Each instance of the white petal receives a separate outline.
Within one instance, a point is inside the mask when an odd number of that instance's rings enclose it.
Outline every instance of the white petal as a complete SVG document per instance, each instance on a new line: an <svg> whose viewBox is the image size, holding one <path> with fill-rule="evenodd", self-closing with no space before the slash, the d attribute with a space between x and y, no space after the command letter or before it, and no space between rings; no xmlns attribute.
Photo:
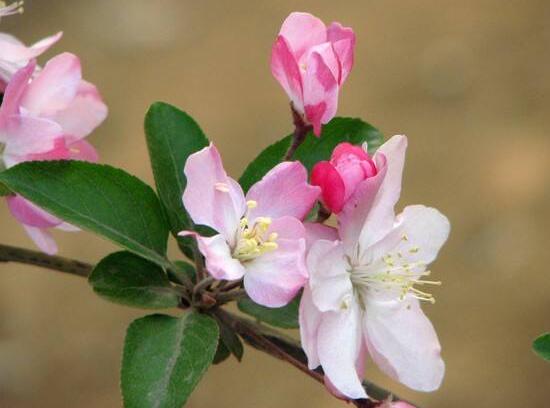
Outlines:
<svg viewBox="0 0 550 408"><path fill-rule="evenodd" d="M58 248L56 243L53 237L50 232L46 229L31 227L26 225L22 225L29 236L40 250L45 253L49 255L54 255L58 252Z"/></svg>
<svg viewBox="0 0 550 408"><path fill-rule="evenodd" d="M318 223L306 222L302 225L304 225L306 233L306 245L309 250L314 243L319 240L335 241L338 240L338 231L333 227L326 225Z"/></svg>
<svg viewBox="0 0 550 408"><path fill-rule="evenodd" d="M301 342L302 347L308 359L308 367L312 370L318 367L320 363L317 351L317 344L318 330L321 320L322 313L314 305L309 285L306 285L301 298L299 310L299 319Z"/></svg>
<svg viewBox="0 0 550 408"><path fill-rule="evenodd" d="M418 299L410 297L401 302L369 302L363 319L364 331L368 349L373 359L384 372L393 378L413 389L421 391L432 391L438 389L444 376L445 366L440 354L441 348L435 331L431 323L421 310Z"/></svg>
<svg viewBox="0 0 550 408"><path fill-rule="evenodd" d="M358 305L353 305L350 309L340 312L330 312L323 314L321 323L318 330L318 356L324 371L334 388L347 397L353 399L366 398L367 396L357 372L357 361L360 356L361 346L360 313Z"/></svg>
<svg viewBox="0 0 550 408"><path fill-rule="evenodd" d="M338 241L335 242L320 240L313 245L308 254L307 261L308 269L310 276L310 286L314 303L319 310L323 312L328 311L337 311L348 307L353 300L353 290L344 256L343 245Z"/></svg>

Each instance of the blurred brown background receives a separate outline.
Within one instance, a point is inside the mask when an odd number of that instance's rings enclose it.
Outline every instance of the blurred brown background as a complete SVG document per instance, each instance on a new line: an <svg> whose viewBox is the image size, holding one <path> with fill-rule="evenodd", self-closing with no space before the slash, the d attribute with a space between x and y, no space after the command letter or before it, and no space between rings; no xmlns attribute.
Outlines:
<svg viewBox="0 0 550 408"><path fill-rule="evenodd" d="M550 405L550 366L530 352L531 340L550 327L550 194L550 118L550 3L546 0L464 0L459 2L431 0L293 1L98 1L27 0L25 15L2 19L0 30L13 33L28 43L61 29L65 37L48 55L68 50L81 56L86 78L97 84L110 108L109 120L89 139L99 148L103 160L152 182L142 130L143 116L149 104L159 99L175 104L193 115L222 152L227 169L236 177L257 152L291 130L287 99L270 74L268 63L271 45L285 16L293 10L309 11L329 22L335 19L354 28L358 38L355 68L342 93L339 115L360 116L381 128L385 134L406 133L410 141L401 205L419 203L435 206L449 216L453 226L451 238L433 269L445 285L436 291L437 304L424 307L440 334L448 372L441 390L428 395L405 390L369 367L369 377L426 407L541 407ZM0 406L9 408L38 407L119 407L118 374L121 348L126 326L134 318L146 313L107 303L94 295L83 279L13 264L0 266ZM247 348L243 362L212 367L190 400L189 407L344 407L317 384L285 364ZM116 247L87 233L59 235L61 254L95 262ZM33 247L20 226L9 216L3 201L0 205L0 242Z"/></svg>

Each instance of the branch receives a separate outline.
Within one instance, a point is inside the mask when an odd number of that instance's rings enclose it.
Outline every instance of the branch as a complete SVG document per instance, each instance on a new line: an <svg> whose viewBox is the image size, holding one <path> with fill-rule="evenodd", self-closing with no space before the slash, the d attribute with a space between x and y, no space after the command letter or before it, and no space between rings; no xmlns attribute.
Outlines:
<svg viewBox="0 0 550 408"><path fill-rule="evenodd" d="M295 129L293 134L291 146L289 148L284 157L285 161L291 160L296 150L303 142L309 131L312 130L312 125L306 124L301 114L296 111L292 103L291 104L291 110Z"/></svg>
<svg viewBox="0 0 550 408"><path fill-rule="evenodd" d="M37 251L14 247L0 244L0 262L14 262L41 267L78 276L87 278L93 269L92 265L82 262L58 256L50 256Z"/></svg>
<svg viewBox="0 0 550 408"><path fill-rule="evenodd" d="M212 312L240 335L247 344L274 357L287 362L320 383L324 385L324 374L319 370L309 370L307 363L307 358L299 343L293 339L265 326L248 319L236 315L218 307ZM42 267L53 270L87 278L93 269L93 265L59 256L52 256L36 251L0 244L0 262L13 262ZM365 380L363 384L369 396L380 401L389 400L398 400L406 402L389 391ZM372 408L377 407L379 403L372 400L353 400L352 403L358 408Z"/></svg>

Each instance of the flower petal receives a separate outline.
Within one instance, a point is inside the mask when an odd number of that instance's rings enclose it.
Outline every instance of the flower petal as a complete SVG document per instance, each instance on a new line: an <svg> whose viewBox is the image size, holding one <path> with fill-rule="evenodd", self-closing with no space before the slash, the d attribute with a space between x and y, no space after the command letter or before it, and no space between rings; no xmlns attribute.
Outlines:
<svg viewBox="0 0 550 408"><path fill-rule="evenodd" d="M343 239L349 252L355 242L359 241L361 248L365 249L385 236L393 227L395 216L394 208L400 196L402 176L408 139L404 136L394 136L378 149L374 157L375 162L379 171L378 175L365 181L366 184L358 186L356 192L348 202L343 212L344 216L339 219ZM369 180L374 180L369 183L380 183L378 188L368 184ZM381 181L378 177L382 177L384 161L387 165Z"/></svg>
<svg viewBox="0 0 550 408"><path fill-rule="evenodd" d="M306 70L303 76L303 90L304 110L307 121L313 125L315 135L319 136L321 132L321 125L329 122L334 116L337 110L339 89L337 80L338 76L333 71L336 60L334 56L334 52L330 43L326 43L318 47L313 51L309 53L305 62Z"/></svg>
<svg viewBox="0 0 550 408"><path fill-rule="evenodd" d="M62 221L56 217L48 213L21 196L16 195L6 197L8 207L13 216L20 222L26 225L39 228L47 228L56 226L62 223Z"/></svg>
<svg viewBox="0 0 550 408"><path fill-rule="evenodd" d="M366 398L367 394L362 386L357 370L357 361L360 357L361 346L360 313L358 305L354 304L348 310L337 312L330 312L323 314L321 323L318 330L318 353L321 364L326 375L335 389L345 396L352 399Z"/></svg>
<svg viewBox="0 0 550 408"><path fill-rule="evenodd" d="M343 27L339 22L334 22L327 28L327 39L332 43L335 52L341 65L341 76L339 79L340 86L346 80L353 66L354 60L354 51L356 39L354 32L350 27Z"/></svg>
<svg viewBox="0 0 550 408"><path fill-rule="evenodd" d="M329 161L323 161L316 163L312 170L311 181L312 184L318 186L322 189L322 200L325 206L334 213L339 213L343 208L345 200L345 193L346 191L344 181L334 166Z"/></svg>
<svg viewBox="0 0 550 408"><path fill-rule="evenodd" d="M0 33L0 54L3 60L14 62L26 63L26 61L37 57L44 52L62 37L62 31L56 34L45 38L28 47L23 43L13 36L5 33Z"/></svg>
<svg viewBox="0 0 550 408"><path fill-rule="evenodd" d="M338 311L349 307L353 300L353 290L349 275L346 269L346 265L342 243L338 241L334 242L319 240L311 247L307 257L307 263L310 276L309 284L312 291L313 300L317 308L322 312L331 311Z"/></svg>
<svg viewBox="0 0 550 408"><path fill-rule="evenodd" d="M277 240L278 247L275 251L268 252L245 264L246 272L244 279L244 286L247 293L254 302L269 307L282 307L290 302L304 285L307 278L307 270L305 264L305 239L292 240L286 239Z"/></svg>
<svg viewBox="0 0 550 408"><path fill-rule="evenodd" d="M61 125L68 140L71 141L81 139L87 136L98 126L104 121L108 113L108 109L95 86L87 81L82 80L79 85L75 97L66 108L60 111L55 114L54 120Z"/></svg>
<svg viewBox="0 0 550 408"><path fill-rule="evenodd" d="M310 48L327 41L327 30L325 24L318 18L308 13L300 12L292 12L285 20L282 25L279 35L285 38L298 62L302 55Z"/></svg>
<svg viewBox="0 0 550 408"><path fill-rule="evenodd" d="M253 200L257 202L257 207L250 210L249 215L250 222L257 217L270 217L273 219L285 216L291 216L301 220L306 216L313 206L320 193L320 188L307 184L307 172L304 166L298 162L283 162L276 166L271 170L257 183L252 186L249 191L246 198L248 200Z"/></svg>
<svg viewBox="0 0 550 408"><path fill-rule="evenodd" d="M226 174L218 151L212 143L211 145L189 156L186 162L184 172L187 178L187 185L183 195L184 206L195 223L209 226L224 236L230 246L234 246L236 233L239 226L240 219L246 211L246 205L243 192L238 184Z"/></svg>
<svg viewBox="0 0 550 408"><path fill-rule="evenodd" d="M66 109L70 103L76 96L81 79L81 68L79 58L73 54L67 53L63 53L49 60L44 68L29 85L25 94L22 100L22 105L31 113L37 116L52 116L57 112Z"/></svg>
<svg viewBox="0 0 550 408"><path fill-rule="evenodd" d="M304 288L300 302L299 311L299 323L301 343L303 349L307 357L309 370L313 370L318 367L322 363L320 363L317 351L318 328L320 324L322 314L313 303L311 291L308 284Z"/></svg>
<svg viewBox="0 0 550 408"><path fill-rule="evenodd" d="M333 227L323 224L310 222L306 222L302 225L305 227L306 235L306 245L308 252L315 242L319 240L334 241L338 240L338 234L337 230Z"/></svg>
<svg viewBox="0 0 550 408"><path fill-rule="evenodd" d="M29 62L26 66L17 71L13 76L6 87L0 110L0 126L4 128L9 117L20 114L20 108L21 100L31 78L36 66L36 62L34 60Z"/></svg>
<svg viewBox="0 0 550 408"><path fill-rule="evenodd" d="M245 269L240 262L232 257L231 250L224 237L220 234L210 237L203 237L191 231L183 231L178 234L180 236L193 236L196 238L200 252L205 256L206 268L211 276L219 280L236 280L242 278L245 273Z"/></svg>
<svg viewBox="0 0 550 408"><path fill-rule="evenodd" d="M56 243L51 234L47 229L38 228L29 226L23 224L24 229L35 244L41 251L49 255L54 255L58 252L58 248Z"/></svg>
<svg viewBox="0 0 550 408"><path fill-rule="evenodd" d="M367 306L363 321L363 327L368 349L373 359L382 370L388 375L409 387L421 391L433 391L439 388L443 378L445 369L444 363L440 356L441 347L434 329L431 323L421 310L418 300L412 297L408 297L402 302L369 302Z"/></svg>
<svg viewBox="0 0 550 408"><path fill-rule="evenodd" d="M297 61L292 53L286 40L281 36L279 36L272 47L271 60L271 73L283 88L292 102L294 108L299 112L303 112L303 101L302 80Z"/></svg>
<svg viewBox="0 0 550 408"><path fill-rule="evenodd" d="M69 153L72 160L77 160L90 162L94 163L99 161L99 157L97 152L93 145L85 140L79 140L79 141L72 143L68 146Z"/></svg>

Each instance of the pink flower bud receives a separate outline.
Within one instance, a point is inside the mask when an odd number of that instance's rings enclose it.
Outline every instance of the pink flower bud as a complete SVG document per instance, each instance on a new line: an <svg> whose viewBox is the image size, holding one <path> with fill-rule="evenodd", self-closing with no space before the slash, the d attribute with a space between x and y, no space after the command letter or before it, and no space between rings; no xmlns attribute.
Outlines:
<svg viewBox="0 0 550 408"><path fill-rule="evenodd" d="M339 213L346 202L355 191L358 184L364 180L373 177L377 175L378 170L374 162L367 152L360 147L346 142L338 145L334 150L330 161L324 161L317 163L314 167L312 172L311 183L322 188L322 202L328 209L335 213Z"/></svg>
<svg viewBox="0 0 550 408"><path fill-rule="evenodd" d="M339 90L349 74L353 65L355 40L355 34L351 28L343 26L336 22L327 27L321 20L311 14L295 12L290 14L284 22L272 49L271 62L271 70L273 75L281 85L291 100L295 110L304 116L305 120L313 126L315 135L319 136L322 124L326 124L336 115Z"/></svg>

